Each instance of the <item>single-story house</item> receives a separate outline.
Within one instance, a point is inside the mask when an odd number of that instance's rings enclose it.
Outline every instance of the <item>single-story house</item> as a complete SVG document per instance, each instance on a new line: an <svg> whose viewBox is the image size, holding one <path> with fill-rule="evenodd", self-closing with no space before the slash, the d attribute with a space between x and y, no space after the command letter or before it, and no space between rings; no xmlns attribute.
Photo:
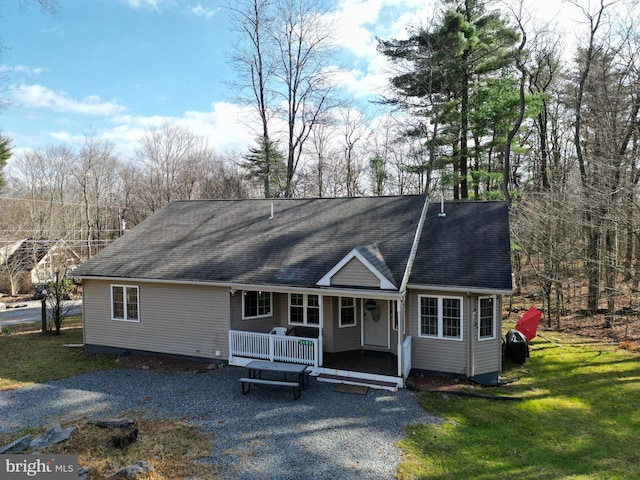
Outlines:
<svg viewBox="0 0 640 480"><path fill-rule="evenodd" d="M468 377L484 383L497 383L502 361L501 296L512 292L508 208L506 202L431 202L423 195L384 197L175 201L145 220L72 273L83 280L84 345L89 352L155 353L223 360L232 365L245 365L254 358L307 364L311 373L326 381L373 384L392 389L403 386L411 370Z"/></svg>

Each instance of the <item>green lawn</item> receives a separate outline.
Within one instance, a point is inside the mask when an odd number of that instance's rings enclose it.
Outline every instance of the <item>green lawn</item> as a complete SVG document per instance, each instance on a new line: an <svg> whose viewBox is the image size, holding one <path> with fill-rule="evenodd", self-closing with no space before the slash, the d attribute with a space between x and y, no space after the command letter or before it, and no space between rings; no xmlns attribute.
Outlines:
<svg viewBox="0 0 640 480"><path fill-rule="evenodd" d="M523 365L506 365L502 378L516 379L513 383L497 388L474 390L479 393L507 396L522 399L517 401L500 401L423 392L419 393L419 401L426 411L443 418L442 425L429 425L409 429L407 437L401 444L404 454L398 475L399 479L500 479L621 479L640 478L640 355L610 346L556 333L544 336L552 336L558 345L538 338L531 343L531 358Z"/></svg>
<svg viewBox="0 0 640 480"><path fill-rule="evenodd" d="M113 356L88 354L81 348L68 348L63 345L70 344L79 344L83 342L81 322L80 317L70 317L64 321L61 335L57 336L50 333L42 334L39 330L39 322L29 325L6 328L0 333L0 390L12 389L49 380L62 378L92 371L113 368L118 368Z"/></svg>

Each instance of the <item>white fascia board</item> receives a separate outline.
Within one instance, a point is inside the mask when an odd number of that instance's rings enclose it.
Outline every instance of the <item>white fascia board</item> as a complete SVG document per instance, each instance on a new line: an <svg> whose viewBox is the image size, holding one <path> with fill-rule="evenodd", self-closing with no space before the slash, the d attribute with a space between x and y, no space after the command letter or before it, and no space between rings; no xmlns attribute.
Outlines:
<svg viewBox="0 0 640 480"><path fill-rule="evenodd" d="M316 285L328 287L331 286L331 279L336 274L350 261L354 258L358 259L366 268L380 280L380 289L397 290L397 287L383 275L355 248L350 252L316 283Z"/></svg>
<svg viewBox="0 0 640 480"><path fill-rule="evenodd" d="M316 288L258 284L243 284L226 282L183 281L139 278L84 276L79 278L90 280L106 281L114 283L137 284L143 283L162 284L191 285L228 288L233 290L256 291L261 291L277 293L304 293L328 296L345 296L380 299L387 299L398 300L402 296L396 291L382 292L384 291L352 288Z"/></svg>
<svg viewBox="0 0 640 480"><path fill-rule="evenodd" d="M437 285L424 285L410 284L407 286L407 290L438 291L460 293L488 294L497 295L509 295L513 294L513 290L484 288L480 287L449 286Z"/></svg>

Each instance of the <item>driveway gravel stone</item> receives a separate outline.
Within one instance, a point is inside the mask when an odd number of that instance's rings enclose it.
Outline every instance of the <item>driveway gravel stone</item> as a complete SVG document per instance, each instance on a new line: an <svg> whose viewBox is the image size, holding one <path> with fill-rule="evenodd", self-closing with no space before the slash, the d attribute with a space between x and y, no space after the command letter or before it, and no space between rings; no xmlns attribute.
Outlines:
<svg viewBox="0 0 640 480"><path fill-rule="evenodd" d="M309 386L298 400L294 400L290 389L257 386L246 395L242 395L239 378L246 375L245 368L227 367L198 373L160 373L149 370L135 369L101 371L0 393L0 432L14 432L26 427L44 427L72 421L81 417L92 420L128 416L145 416L155 418L176 418L199 426L215 435L210 459L202 459L214 463L223 479L276 479L280 480L315 479L393 479L401 454L395 443L405 436L405 426L439 421L417 405L414 393L408 390L393 392L370 389L365 395L335 392L335 384L317 382L312 376Z"/></svg>

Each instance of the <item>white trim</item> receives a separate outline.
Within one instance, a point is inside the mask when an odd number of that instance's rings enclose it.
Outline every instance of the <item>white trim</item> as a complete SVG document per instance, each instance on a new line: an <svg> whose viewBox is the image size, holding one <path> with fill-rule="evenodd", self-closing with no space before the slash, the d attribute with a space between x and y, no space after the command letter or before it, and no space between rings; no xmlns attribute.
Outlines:
<svg viewBox="0 0 640 480"><path fill-rule="evenodd" d="M461 286L455 286L431 285L410 284L406 287L411 290L426 290L439 291L463 294L470 293L488 295L509 295L513 294L513 290L496 289L468 286L469 287Z"/></svg>
<svg viewBox="0 0 640 480"><path fill-rule="evenodd" d="M403 278L400 289L401 294L407 290L408 282L410 277L418 247L421 235L423 230L429 203L428 196L425 195L425 200L419 221L417 226L416 231Z"/></svg>
<svg viewBox="0 0 640 480"><path fill-rule="evenodd" d="M111 308L111 320L133 323L140 323L141 319L140 304L140 291L139 286L135 285L111 284L110 286ZM121 288L123 289L123 318L116 317L114 313L114 299L113 295L114 291L114 287ZM129 317L128 312L127 289L136 289L136 296L137 318L133 319Z"/></svg>
<svg viewBox="0 0 640 480"><path fill-rule="evenodd" d="M495 295L488 295L486 296L479 296L477 299L477 323L478 341L480 342L484 341L495 340L496 338L497 320L496 316L497 300ZM482 299L491 299L492 301L493 312L492 317L492 336L481 337L481 316L481 306L480 304Z"/></svg>
<svg viewBox="0 0 640 480"><path fill-rule="evenodd" d="M248 320L260 318L264 318L273 317L273 292L269 291L255 290L242 290L242 320ZM247 292L257 292L258 296L262 293L269 293L269 313L260 315L260 314L253 316L245 316L245 298ZM258 302L257 309L259 313L259 296L258 298Z"/></svg>
<svg viewBox="0 0 640 480"><path fill-rule="evenodd" d="M377 269L355 248L354 248L327 273L315 284L319 286L331 286L331 279L336 274L350 261L355 258L361 262L380 282L380 289L396 290L396 286L391 282Z"/></svg>
<svg viewBox="0 0 640 480"><path fill-rule="evenodd" d="M323 310L322 306L323 298L319 293L309 293L311 294L296 292L288 292L288 324L295 326L306 326L320 328L322 323ZM303 305L294 305L297 307L303 307L303 323L292 322L291 317L291 295L295 294L303 296ZM319 315L318 319L318 323L308 323L308 310L315 307L310 307L308 303L308 296L314 296L318 297L318 311Z"/></svg>
<svg viewBox="0 0 640 480"><path fill-rule="evenodd" d="M339 324L339 328L347 328L356 327L358 323L356 313L357 315L357 306L356 297L344 296L340 296L338 299L338 310ZM353 324L342 324L342 298L348 298L353 300Z"/></svg>
<svg viewBox="0 0 640 480"><path fill-rule="evenodd" d="M394 304L398 301L393 300L389 300L388 305L388 311L389 321L391 326L391 330L395 331L399 331L399 325L400 325L398 316L397 311L397 305Z"/></svg>
<svg viewBox="0 0 640 480"><path fill-rule="evenodd" d="M329 368L320 366L317 370L317 375L325 374L338 376L344 378L334 379L320 376L316 377L318 382L335 383L340 383L366 386L373 389L378 389L396 392L400 388L404 388L404 379L400 376L391 376L362 372ZM368 380L386 382L395 385L382 385L368 382Z"/></svg>
<svg viewBox="0 0 640 480"><path fill-rule="evenodd" d="M427 338L456 341L464 341L464 297L453 296L433 295L418 295L417 316L418 336L421 338ZM460 315L459 319L460 325L460 337L445 336L443 333L443 299L454 299L460 301ZM422 334L421 330L421 304L422 298L433 298L437 299L437 335L430 335Z"/></svg>
<svg viewBox="0 0 640 480"><path fill-rule="evenodd" d="M247 284L224 282L205 282L173 280L164 280L140 278L92 276L76 276L73 278L79 278L98 281L143 283L177 285L186 285L203 286L219 288L226 288L237 291L269 291L275 293L307 293L328 296L350 296L357 297L366 296L370 298L383 299L402 299L402 294L392 291L386 291L350 288L318 288L287 286L278 286L262 284Z"/></svg>

